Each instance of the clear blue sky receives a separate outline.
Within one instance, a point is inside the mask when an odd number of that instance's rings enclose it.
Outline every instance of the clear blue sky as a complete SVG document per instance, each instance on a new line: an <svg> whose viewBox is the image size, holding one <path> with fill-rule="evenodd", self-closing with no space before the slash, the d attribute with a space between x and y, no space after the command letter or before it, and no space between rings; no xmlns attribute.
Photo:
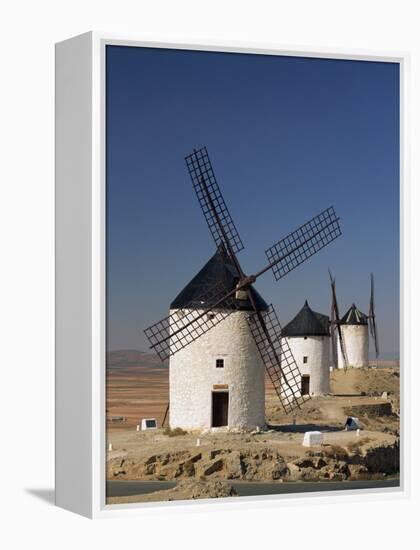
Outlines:
<svg viewBox="0 0 420 550"><path fill-rule="evenodd" d="M399 69L398 64L107 46L107 223L108 349L148 349L142 330L167 314L169 303L214 253L215 246L203 218L183 158L194 149L207 146L217 179L246 248L239 255L246 273L255 272L266 263L264 250L326 207L333 205L341 219L343 236L277 283L270 272L258 280L257 289L277 310L283 325L295 315L307 298L312 308L328 315L330 310L330 293L327 267L331 268L336 278L340 309L343 314L353 301L367 314L370 271L376 275L376 299L381 351L398 355L399 307Z"/></svg>

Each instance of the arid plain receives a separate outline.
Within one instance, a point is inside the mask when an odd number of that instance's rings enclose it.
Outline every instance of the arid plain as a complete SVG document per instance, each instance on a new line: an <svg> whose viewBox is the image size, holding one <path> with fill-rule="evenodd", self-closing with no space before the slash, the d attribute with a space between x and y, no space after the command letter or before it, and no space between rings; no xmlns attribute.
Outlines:
<svg viewBox="0 0 420 550"><path fill-rule="evenodd" d="M121 480L178 481L177 488L132 497L108 498L107 503L134 502L231 496L235 494L228 480L261 481L298 481L383 479L390 475L399 475L399 368L396 362L384 361L366 369L352 369L331 372L331 395L312 398L295 415L294 419L284 413L269 380L266 381L266 414L268 429L258 433L244 434L208 433L200 436L200 450L196 446L197 434L182 434L175 436L161 427L169 396L168 367L152 355L134 350L123 350L108 354L107 381L107 440L113 446L107 457L107 479L111 481ZM324 446L309 450L302 446L303 432L317 429L324 431ZM136 427L143 418L156 418L159 430L150 432L137 432ZM360 436L353 432L343 432L344 423L348 415L358 417L361 429Z"/></svg>

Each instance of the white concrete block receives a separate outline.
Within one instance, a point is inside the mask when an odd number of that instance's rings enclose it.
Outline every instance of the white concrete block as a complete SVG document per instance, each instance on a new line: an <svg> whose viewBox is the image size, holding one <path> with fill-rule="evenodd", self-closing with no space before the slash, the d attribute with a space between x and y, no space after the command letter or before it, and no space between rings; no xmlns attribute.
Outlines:
<svg viewBox="0 0 420 550"><path fill-rule="evenodd" d="M313 446L317 446L322 445L323 441L323 433L319 431L308 431L310 432L305 432L303 441L302 445L308 447Z"/></svg>
<svg viewBox="0 0 420 550"><path fill-rule="evenodd" d="M353 431L359 429L359 423L358 418L354 417L348 417L345 424L345 430L348 431Z"/></svg>
<svg viewBox="0 0 420 550"><path fill-rule="evenodd" d="M141 429L144 430L152 430L157 429L157 423L156 419L152 418L148 418L146 419L142 419L141 422Z"/></svg>

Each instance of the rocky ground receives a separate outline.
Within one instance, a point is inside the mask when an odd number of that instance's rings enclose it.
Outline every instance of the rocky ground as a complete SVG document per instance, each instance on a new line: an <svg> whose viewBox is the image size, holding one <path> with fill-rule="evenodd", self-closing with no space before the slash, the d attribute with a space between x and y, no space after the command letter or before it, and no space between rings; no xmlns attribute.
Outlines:
<svg viewBox="0 0 420 550"><path fill-rule="evenodd" d="M113 451L109 452L107 467L108 479L151 480L207 479L261 481L285 480L348 479L358 479L366 474L382 473L389 474L397 472L398 439L395 435L364 430L358 437L356 432L333 431L324 433L324 442L321 447L302 447L303 433L271 430L252 434L212 433L201 435L197 447L197 435L187 434L175 438L166 436L161 429L156 432L139 433L129 435L119 431L113 439Z"/></svg>
<svg viewBox="0 0 420 550"><path fill-rule="evenodd" d="M399 469L399 372L392 369L349 369L332 373L331 385L332 395L310 399L293 418L284 414L273 391L268 388L266 400L267 424L266 429L249 433L237 433L215 430L204 433L173 433L163 429L147 432L137 432L134 427L108 429L108 438L113 450L108 452L107 480L174 480L179 482L176 488L140 496L108 499L108 503L219 497L233 495L229 480L260 481L332 481L380 478L397 474ZM310 430L321 430L324 434L323 446L307 448L302 446L303 433ZM355 431L346 432L342 429L347 415L358 416L361 429L359 436Z"/></svg>

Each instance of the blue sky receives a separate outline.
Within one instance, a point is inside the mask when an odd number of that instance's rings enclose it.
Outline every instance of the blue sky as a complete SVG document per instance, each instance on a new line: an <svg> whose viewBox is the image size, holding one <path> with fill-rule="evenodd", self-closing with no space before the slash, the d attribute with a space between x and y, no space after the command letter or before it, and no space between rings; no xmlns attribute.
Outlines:
<svg viewBox="0 0 420 550"><path fill-rule="evenodd" d="M377 313L381 351L398 355L399 309L399 69L398 64L107 46L106 124L107 136L107 279L108 349L148 349L142 330L167 314L169 303L214 253L215 246L203 218L183 158L195 148L207 146L218 182L245 246L239 257L246 272L255 272L266 264L264 250L331 204L341 218L342 236L277 283L269 271L255 286L268 302L273 303L283 324L288 323L307 299L313 309L328 314L330 309L329 266L335 275L341 313L354 301L363 312L368 312L369 272L375 272Z"/></svg>

